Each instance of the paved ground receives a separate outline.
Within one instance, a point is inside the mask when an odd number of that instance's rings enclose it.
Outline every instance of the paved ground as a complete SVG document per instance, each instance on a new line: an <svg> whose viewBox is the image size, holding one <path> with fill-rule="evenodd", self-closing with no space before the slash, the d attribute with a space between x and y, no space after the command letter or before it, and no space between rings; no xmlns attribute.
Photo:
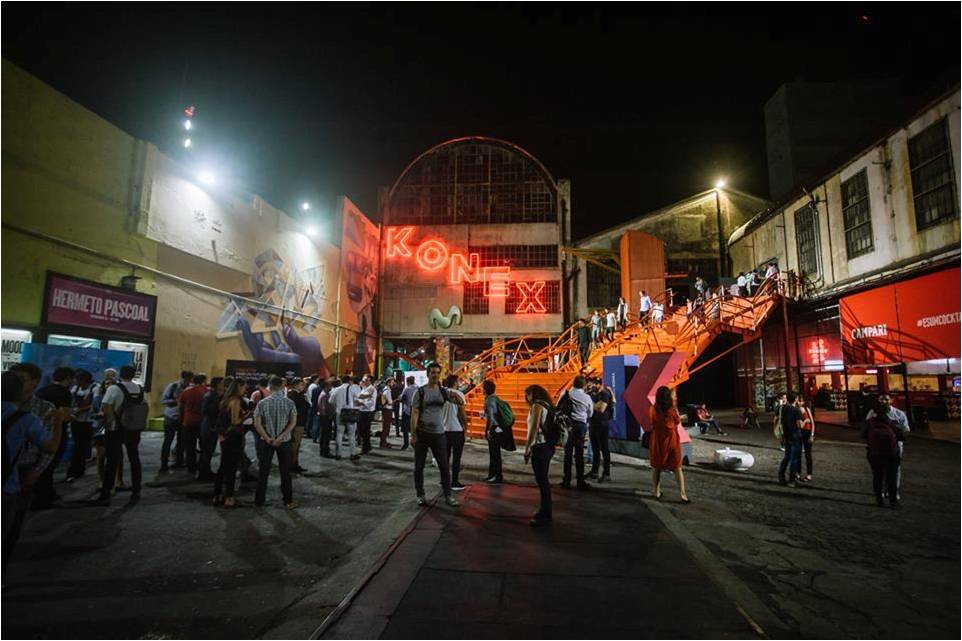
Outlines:
<svg viewBox="0 0 962 641"><path fill-rule="evenodd" d="M710 581L686 549L641 502L618 492L558 492L554 508L557 527L534 529L527 524L537 502L537 489L529 486L512 484L499 486L474 485L464 495L462 508L453 510L439 503L423 518L338 623L327 631L323 638L376 638L399 639L434 638L668 638L679 637L740 638L753 635L752 628L729 598L711 587Z"/></svg>
<svg viewBox="0 0 962 641"><path fill-rule="evenodd" d="M295 494L302 506L293 512L283 509L276 468L269 487L268 505L260 510L252 506L254 484L245 484L238 497L247 505L234 510L210 507L210 486L191 482L183 472L157 479L161 434L146 432L141 448L145 463L145 481L159 481L159 486L145 488L140 503L130 507L119 493L109 508L83 505L95 487L89 476L73 485L59 484L58 489L65 497L64 507L31 514L14 558L4 578L2 635L6 638L306 638L414 516L409 465L400 452L376 453L358 465L321 459L313 443L303 454L305 467L320 473L295 479Z"/></svg>
<svg viewBox="0 0 962 641"><path fill-rule="evenodd" d="M508 485L494 492L478 484L487 464L484 449L470 444L462 477L473 484L460 511L438 506L428 510L336 625L348 626L380 579L395 577L369 621L380 620L382 636L652 636L675 637L745 636L749 619L772 637L959 637L960 595L959 446L920 438L907 442L902 511L875 508L863 448L849 429L823 427L816 440L815 482L793 491L772 482L780 453L768 435L730 428L729 438L695 439L695 464L688 472L692 505L677 504L671 477L666 479L664 503L650 499L650 471L637 461L616 456L614 483L585 495L557 493L556 524L551 531L530 530L524 522L537 500L532 478L517 453L506 458ZM302 507L293 513L282 510L276 479L271 485L268 508L227 511L210 507L207 488L176 475L145 491L142 503L129 508L118 499L109 509L70 504L93 490L89 481L61 488L68 506L32 515L3 583L3 637L212 638L306 638L370 569L418 514L410 487L410 452L379 453L357 466L320 460L310 447L306 466L321 473L294 482ZM728 473L704 464L724 442L751 450L758 462L749 472ZM432 627L424 595L433 591L457 604L457 626ZM155 476L159 437L151 433L144 441L148 481ZM546 620L534 618L524 601L543 604ZM403 573L389 573L393 560L407 558ZM603 609L585 608L600 594L606 598ZM658 616L647 614L646 606L665 602ZM341 636L357 636L360 628L343 626ZM556 457L551 477L560 478L560 457ZM253 487L246 486L240 497L249 503ZM503 547L482 543L495 538Z"/></svg>

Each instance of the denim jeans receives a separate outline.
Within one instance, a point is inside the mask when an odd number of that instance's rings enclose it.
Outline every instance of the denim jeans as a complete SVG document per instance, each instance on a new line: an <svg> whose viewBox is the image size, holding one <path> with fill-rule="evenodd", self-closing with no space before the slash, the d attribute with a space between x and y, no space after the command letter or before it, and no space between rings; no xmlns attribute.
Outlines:
<svg viewBox="0 0 962 641"><path fill-rule="evenodd" d="M571 483L571 475L572 459L574 458L577 482L580 484L584 482L584 444L587 425L583 422L573 421L571 432L566 442L565 449L563 475L563 482L567 484Z"/></svg>
<svg viewBox="0 0 962 641"><path fill-rule="evenodd" d="M442 488L445 496L451 496L451 479L448 467L446 433L429 433L418 429L417 440L414 446L415 459L414 480L416 492L418 497L424 496L424 470L427 452L430 449L437 464L440 472Z"/></svg>
<svg viewBox="0 0 962 641"><path fill-rule="evenodd" d="M801 455L802 445L800 440L787 440L784 442L785 450L783 458L779 466L778 474L780 482L786 482L785 473L787 467L789 472L789 481L795 481L801 472Z"/></svg>
<svg viewBox="0 0 962 641"><path fill-rule="evenodd" d="M183 436L182 426L179 420L166 417L164 419L164 438L162 446L161 461L161 471L168 469L168 461L172 444L176 436L177 442L175 449L175 464L181 467L184 463Z"/></svg>
<svg viewBox="0 0 962 641"><path fill-rule="evenodd" d="M275 447L268 444L260 439L257 443L258 473L258 480L254 503L259 506L264 504L266 496L267 483L272 465L273 457L276 451L278 462L278 466L280 471L283 500L285 504L289 503L293 500L292 491L292 479L293 455L292 444L289 440Z"/></svg>
<svg viewBox="0 0 962 641"><path fill-rule="evenodd" d="M449 460L449 466L452 485L459 484L459 474L463 449L465 444L465 435L463 431L446 432L446 446L447 456Z"/></svg>
<svg viewBox="0 0 962 641"><path fill-rule="evenodd" d="M549 479L549 470L550 462L556 449L544 442L531 447L531 463L536 482L539 488L540 498L540 507L535 516L540 519L551 520L552 516L552 508L551 491Z"/></svg>
<svg viewBox="0 0 962 641"><path fill-rule="evenodd" d="M603 476L610 476L611 458L609 444L609 421L605 418L603 421L593 422L590 428L590 442L592 446L593 454L591 472L593 474L597 474L599 467L603 461Z"/></svg>

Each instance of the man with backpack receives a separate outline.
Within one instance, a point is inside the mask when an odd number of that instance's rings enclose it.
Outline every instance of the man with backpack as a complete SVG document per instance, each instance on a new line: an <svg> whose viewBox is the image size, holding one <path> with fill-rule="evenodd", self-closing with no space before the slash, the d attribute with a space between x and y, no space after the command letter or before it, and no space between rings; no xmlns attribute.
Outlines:
<svg viewBox="0 0 962 641"><path fill-rule="evenodd" d="M184 439L180 419L179 399L182 392L188 388L193 377L193 372L184 369L181 373L180 380L172 382L166 386L161 398L161 403L165 406L164 413L164 440L162 446L160 472L168 472L170 450L175 438L177 442L175 448L175 467L184 467L184 451L183 447Z"/></svg>
<svg viewBox="0 0 962 641"><path fill-rule="evenodd" d="M891 396L885 392L878 396L877 403L877 412L874 408L867 413L866 420L870 420L877 415L886 419L894 430L897 443L897 456L895 477L896 497L901 502L900 490L901 482L901 464L904 454L905 439L910 430L908 419L905 412L891 404Z"/></svg>
<svg viewBox="0 0 962 641"><path fill-rule="evenodd" d="M482 388L485 395L484 410L484 417L486 425L486 436L489 452L489 467L488 476L485 481L490 484L499 484L503 482L503 474L501 450L505 443L510 443L506 449L514 450L512 429L514 418L511 408L495 394L496 386L492 380L485 380L482 384Z"/></svg>
<svg viewBox="0 0 962 641"><path fill-rule="evenodd" d="M3 435L2 560L4 570L13 550L29 505L29 498L23 500L22 495L26 480L21 480L19 467L21 455L28 444L51 455L56 452L62 439L62 433L59 422L55 431L51 432L36 415L22 407L26 394L24 380L17 372L9 371L2 374L2 412Z"/></svg>
<svg viewBox="0 0 962 641"><path fill-rule="evenodd" d="M613 395L602 384L600 379L592 382L589 395L593 403L593 412L590 419L589 430L589 438L593 451L592 466L587 478L601 482L610 482L610 476L611 460L609 444L609 426L613 416ZM602 476L598 478L598 469L603 460Z"/></svg>
<svg viewBox="0 0 962 641"><path fill-rule="evenodd" d="M100 504L109 504L119 464L125 450L131 471L131 501L136 501L140 499L142 469L139 451L141 433L146 427L149 406L142 387L132 381L136 371L134 367L128 365L120 368L120 382L109 387L104 394L101 406L104 414L106 454L106 464L102 490L96 502Z"/></svg>
<svg viewBox="0 0 962 641"><path fill-rule="evenodd" d="M441 366L433 362L427 369L428 383L417 390L412 403L411 424L412 428L411 439L415 452L414 480L418 505L423 506L427 505L424 489L424 470L428 448L430 449L439 469L443 491L447 505L458 508L459 504L452 494L451 479L448 463L444 408L448 402L458 406L464 405L462 398L440 385Z"/></svg>
<svg viewBox="0 0 962 641"><path fill-rule="evenodd" d="M890 507L894 509L899 507L897 480L898 456L898 442L896 436L897 429L894 423L880 412L877 416L873 413L867 420L860 433L867 445L867 457L872 471L873 481L873 490L876 500L876 504L880 507L884 507L883 488L890 501Z"/></svg>
<svg viewBox="0 0 962 641"><path fill-rule="evenodd" d="M577 490L588 490L591 486L584 480L584 444L588 426L588 422L594 412L594 404L590 396L585 392L586 380L584 376L579 375L574 379L573 386L559 402L558 410L571 419L571 433L565 445L565 449L562 488L571 489L571 470L573 461L575 466L577 486Z"/></svg>
<svg viewBox="0 0 962 641"><path fill-rule="evenodd" d="M778 473L780 484L796 488L801 469L802 428L804 416L798 405L798 398L795 392L787 392L787 402L780 409L780 419L779 423L783 434L784 456L779 466ZM786 469L790 475L786 481Z"/></svg>

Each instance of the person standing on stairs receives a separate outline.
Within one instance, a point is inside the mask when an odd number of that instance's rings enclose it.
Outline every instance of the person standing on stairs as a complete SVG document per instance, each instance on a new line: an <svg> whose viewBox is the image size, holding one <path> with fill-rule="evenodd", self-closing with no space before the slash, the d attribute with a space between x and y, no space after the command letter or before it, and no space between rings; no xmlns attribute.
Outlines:
<svg viewBox="0 0 962 641"><path fill-rule="evenodd" d="M591 398L584 390L586 383L585 377L579 375L574 379L573 386L562 399L559 405L559 411L568 414L572 421L572 429L565 446L562 488L571 490L571 471L573 458L576 472L577 489L582 490L590 489L590 485L584 480L584 443L587 430L587 423L593 413L593 402Z"/></svg>
<svg viewBox="0 0 962 641"><path fill-rule="evenodd" d="M597 308L591 318L591 335L592 347L595 348L599 347L601 343L602 325L602 319Z"/></svg>
<svg viewBox="0 0 962 641"><path fill-rule="evenodd" d="M577 331L577 337L582 366L586 365L590 356L591 346L591 340L589 324L584 318L578 321Z"/></svg>
<svg viewBox="0 0 962 641"><path fill-rule="evenodd" d="M651 299L643 289L640 293L639 316L639 322L644 323L653 306Z"/></svg>
<svg viewBox="0 0 962 641"><path fill-rule="evenodd" d="M607 308L605 310L605 318L606 322L605 329L605 338L606 342L614 341L614 334L617 320L615 312Z"/></svg>
<svg viewBox="0 0 962 641"><path fill-rule="evenodd" d="M628 326L630 309L627 302L624 297L620 297L616 315L622 332L626 331Z"/></svg>

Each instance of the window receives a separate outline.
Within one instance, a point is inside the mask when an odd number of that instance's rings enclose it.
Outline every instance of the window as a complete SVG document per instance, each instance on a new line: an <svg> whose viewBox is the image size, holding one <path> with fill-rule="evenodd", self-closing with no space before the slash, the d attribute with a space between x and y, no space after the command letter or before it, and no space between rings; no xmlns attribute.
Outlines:
<svg viewBox="0 0 962 641"><path fill-rule="evenodd" d="M513 281L509 289L509 294L505 299L505 314L561 314L560 281L536 281L543 283L543 287L539 290L534 281L529 282L521 281L526 287L519 287L519 281ZM544 311L539 310L543 305Z"/></svg>
<svg viewBox="0 0 962 641"><path fill-rule="evenodd" d="M46 342L50 345L54 345L74 347L100 349L102 345L101 339L55 334L48 334Z"/></svg>
<svg viewBox="0 0 962 641"><path fill-rule="evenodd" d="M819 248L817 220L817 211L815 207L809 205L795 211L795 228L797 241L798 261L799 269L804 275L817 278L820 274L818 250Z"/></svg>
<svg viewBox="0 0 962 641"><path fill-rule="evenodd" d="M529 268L554 268L558 266L558 245L498 245L496 246L469 246L468 253L477 253L480 257L480 267L508 265L514 269Z"/></svg>
<svg viewBox="0 0 962 641"><path fill-rule="evenodd" d="M126 351L133 353L134 365L136 372L133 381L141 385L147 386L147 378L149 355L149 348L148 344L123 341L107 341L107 349L113 350Z"/></svg>
<svg viewBox="0 0 962 641"><path fill-rule="evenodd" d="M489 299L485 294L485 285L482 281L477 283L464 283L463 288L463 296L462 313L466 315L470 314L475 315L485 315L489 313Z"/></svg>
<svg viewBox="0 0 962 641"><path fill-rule="evenodd" d="M586 265L586 273L587 303L589 310L595 308L616 306L621 295L621 278L620 273L609 270L589 262Z"/></svg>
<svg viewBox="0 0 962 641"><path fill-rule="evenodd" d="M2 371L6 371L13 365L22 362L22 351L24 344L32 342L33 337L32 332L25 330L3 328L0 331L0 336L2 336Z"/></svg>
<svg viewBox="0 0 962 641"><path fill-rule="evenodd" d="M849 259L872 252L874 248L866 169L862 171L841 183L843 215L847 254Z"/></svg>
<svg viewBox="0 0 962 641"><path fill-rule="evenodd" d="M958 211L954 181L954 172L949 139L947 120L943 119L909 139L908 145L917 229L922 230L958 216Z"/></svg>

